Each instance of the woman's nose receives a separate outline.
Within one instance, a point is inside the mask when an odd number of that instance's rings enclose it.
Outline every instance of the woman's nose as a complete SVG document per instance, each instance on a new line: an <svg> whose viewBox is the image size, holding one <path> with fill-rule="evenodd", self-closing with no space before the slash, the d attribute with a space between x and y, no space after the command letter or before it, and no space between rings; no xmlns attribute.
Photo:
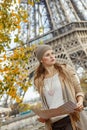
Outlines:
<svg viewBox="0 0 87 130"><path fill-rule="evenodd" d="M52 54L49 56L52 58L56 57Z"/></svg>

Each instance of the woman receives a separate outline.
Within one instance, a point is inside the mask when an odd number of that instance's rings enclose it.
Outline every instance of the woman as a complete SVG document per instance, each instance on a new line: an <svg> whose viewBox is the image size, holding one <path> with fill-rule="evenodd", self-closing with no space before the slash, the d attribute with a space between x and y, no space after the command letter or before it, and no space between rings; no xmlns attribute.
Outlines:
<svg viewBox="0 0 87 130"><path fill-rule="evenodd" d="M78 130L85 130L87 129L81 127L83 127L81 123L80 122L80 113L83 109L83 99L84 95L80 85L80 83L76 75L74 70L68 65L64 64L60 65L60 64L56 62L55 54L51 46L47 45L40 45L36 48L35 53L35 55L37 58L39 62L39 65L35 73L34 78L34 84L40 95L42 100L44 109L42 110L39 109L35 107L32 107L32 109L37 115L41 117L41 119L45 119L46 129L47 130L77 130L78 127ZM75 111L74 109L73 112L69 113L68 110L68 108L66 112L60 109L57 109L66 102L68 101L71 101L75 103L76 105Z"/></svg>

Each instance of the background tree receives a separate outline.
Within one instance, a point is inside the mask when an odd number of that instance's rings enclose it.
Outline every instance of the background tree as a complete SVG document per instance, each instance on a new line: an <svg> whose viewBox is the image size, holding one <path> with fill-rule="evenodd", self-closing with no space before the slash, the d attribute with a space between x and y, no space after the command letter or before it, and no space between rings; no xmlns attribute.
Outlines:
<svg viewBox="0 0 87 130"><path fill-rule="evenodd" d="M20 0L2 0L0 4L0 100L6 93L7 97L6 101L7 103L7 99L14 100L19 103L20 102L22 102L23 97L29 86L31 86L31 82L29 79L29 73L27 67L29 63L28 61L35 46L33 45L30 47L26 46L21 40L19 36L21 32L21 27L22 29L21 23L25 23L28 22L28 15L25 9L21 8L20 8L19 4ZM14 50L10 51L7 50L10 49L11 45L11 40L13 40L13 46L16 45L16 47ZM14 37L10 37L12 36L12 33L14 33ZM15 32L16 30L16 34ZM8 53L9 52L11 53Z"/></svg>
<svg viewBox="0 0 87 130"><path fill-rule="evenodd" d="M16 41L17 45L17 46L21 44L22 43L21 39L20 41L18 36L21 30L21 22L27 22L28 15L26 11L26 9L25 11L22 7L21 9L20 7L17 3L20 1L18 0L3 0L2 2L1 0L0 7L0 52L5 51L7 47L10 47L11 39L11 35L13 31L14 33L16 29L17 33L18 34L15 34L14 40L14 44ZM13 37L12 38L13 40Z"/></svg>

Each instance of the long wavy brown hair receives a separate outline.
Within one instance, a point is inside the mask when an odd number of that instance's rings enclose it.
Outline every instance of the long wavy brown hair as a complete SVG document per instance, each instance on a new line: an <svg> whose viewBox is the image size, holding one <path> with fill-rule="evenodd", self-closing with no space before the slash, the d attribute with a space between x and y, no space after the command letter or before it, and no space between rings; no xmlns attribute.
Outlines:
<svg viewBox="0 0 87 130"><path fill-rule="evenodd" d="M34 83L37 90L40 91L40 88L41 90L44 84L44 82L45 74L46 70L42 63L41 62L35 72L34 79ZM55 63L54 66L55 68L64 79L65 75L63 71L63 69L61 65L61 64L57 63ZM65 64L63 64L63 65L67 65Z"/></svg>

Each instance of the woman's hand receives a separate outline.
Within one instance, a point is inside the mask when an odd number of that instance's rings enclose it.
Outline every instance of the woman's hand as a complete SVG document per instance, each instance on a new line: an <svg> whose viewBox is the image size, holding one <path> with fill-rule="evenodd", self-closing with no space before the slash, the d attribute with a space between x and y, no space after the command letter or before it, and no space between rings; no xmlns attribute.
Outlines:
<svg viewBox="0 0 87 130"><path fill-rule="evenodd" d="M75 110L80 112L81 111L83 110L84 106L83 107L83 102L81 101L80 100L77 104L77 108Z"/></svg>
<svg viewBox="0 0 87 130"><path fill-rule="evenodd" d="M84 106L83 105L83 97L82 96L78 96L77 99L77 108L75 110L79 112L83 110Z"/></svg>
<svg viewBox="0 0 87 130"><path fill-rule="evenodd" d="M39 122L44 123L48 120L46 119L44 119L40 117L38 119Z"/></svg>

